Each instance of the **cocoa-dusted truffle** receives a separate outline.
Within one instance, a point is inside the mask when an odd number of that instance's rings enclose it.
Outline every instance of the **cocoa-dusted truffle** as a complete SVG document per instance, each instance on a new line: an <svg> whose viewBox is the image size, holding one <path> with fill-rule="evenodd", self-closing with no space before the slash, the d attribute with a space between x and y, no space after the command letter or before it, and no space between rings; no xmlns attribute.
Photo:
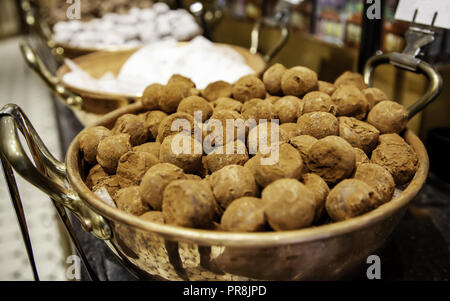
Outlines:
<svg viewBox="0 0 450 301"><path fill-rule="evenodd" d="M202 92L202 96L208 100L209 101L213 101L221 97L231 97L233 91L233 87L231 84L224 81L217 81L209 84L208 85Z"/></svg>
<svg viewBox="0 0 450 301"><path fill-rule="evenodd" d="M213 194L208 184L202 181L192 180L176 180L169 184L164 191L163 198L162 210L165 222L168 224L187 227L200 228L210 227L216 210L216 205Z"/></svg>
<svg viewBox="0 0 450 301"><path fill-rule="evenodd" d="M91 190L94 192L100 189L101 188L105 188L110 196L110 197L114 199L118 190L122 188L121 185L121 181L117 175L111 175L113 176L103 177L97 181L97 183L93 186Z"/></svg>
<svg viewBox="0 0 450 301"><path fill-rule="evenodd" d="M285 95L291 95L301 97L309 92L317 89L318 81L316 72L308 68L299 66L288 69L284 72L282 77L281 84L282 90Z"/></svg>
<svg viewBox="0 0 450 301"><path fill-rule="evenodd" d="M149 168L159 162L158 158L148 152L130 151L120 157L118 164L117 171L117 175L121 177L129 180L135 185L139 185L142 177Z"/></svg>
<svg viewBox="0 0 450 301"><path fill-rule="evenodd" d="M353 179L346 179L336 185L329 193L325 204L328 215L335 221L340 221L361 215L373 209L380 201L379 196L374 189L361 180Z"/></svg>
<svg viewBox="0 0 450 301"><path fill-rule="evenodd" d="M316 222L320 220L324 212L326 199L330 190L328 186L324 180L318 175L313 173L307 173L302 175L302 180L306 187L313 193L315 200L315 207L316 205L315 213L315 217L314 219Z"/></svg>
<svg viewBox="0 0 450 301"><path fill-rule="evenodd" d="M150 142L146 143L136 146L133 147L133 151L141 152L145 152L149 153L153 155L157 158L159 158L160 148L161 144L158 142Z"/></svg>
<svg viewBox="0 0 450 301"><path fill-rule="evenodd" d="M168 113L172 113L176 111L179 104L183 99L191 95L191 87L185 83L178 81L170 83L163 87L159 99L159 106L164 112Z"/></svg>
<svg viewBox="0 0 450 301"><path fill-rule="evenodd" d="M149 211L138 217L146 221L157 223L164 224L164 219L163 215L161 211Z"/></svg>
<svg viewBox="0 0 450 301"><path fill-rule="evenodd" d="M183 179L185 178L185 176L182 169L172 164L168 163L160 163L153 166L147 170L142 179L140 186L140 193L142 200L150 206L155 210L161 210L163 193L167 185L173 181Z"/></svg>
<svg viewBox="0 0 450 301"><path fill-rule="evenodd" d="M205 163L208 170L212 173L228 165L244 165L249 158L247 150L244 143L239 140L229 142L229 143L223 146L218 146L204 158Z"/></svg>
<svg viewBox="0 0 450 301"><path fill-rule="evenodd" d="M373 87L372 87L362 90L362 91L368 103L368 110L370 110L377 104L382 101L387 100L388 100L388 98L385 93L381 90L377 88Z"/></svg>
<svg viewBox="0 0 450 301"><path fill-rule="evenodd" d="M250 100L249 100L244 103L241 109L241 114L244 120L253 119L258 123L261 119L269 120L275 117L274 112L273 105L268 101L261 99L255 98Z"/></svg>
<svg viewBox="0 0 450 301"><path fill-rule="evenodd" d="M168 116L165 112L156 110L152 111L149 111L140 115L141 117L144 121L144 125L145 127L148 131L149 137L147 137L151 140L155 140L157 137L158 133L158 129L161 122L163 120Z"/></svg>
<svg viewBox="0 0 450 301"><path fill-rule="evenodd" d="M98 162L102 167L105 171L111 174L115 173L119 159L123 155L132 149L130 142L130 134L117 134L115 135L106 137L102 139L98 145L98 150L96 158Z"/></svg>
<svg viewBox="0 0 450 301"><path fill-rule="evenodd" d="M336 112L336 108L331 99L330 95L323 92L318 91L314 91L306 94L303 98L303 114L313 112L325 112L330 113L334 115Z"/></svg>
<svg viewBox="0 0 450 301"><path fill-rule="evenodd" d="M337 118L333 114L325 112L313 112L304 114L298 118L297 123L299 130L300 135L309 135L319 139L332 135L339 135L339 123Z"/></svg>
<svg viewBox="0 0 450 301"><path fill-rule="evenodd" d="M230 203L234 200L246 196L258 196L258 189L252 171L247 168L240 165L228 165L212 173L208 180L210 184L216 200L222 208L227 208Z"/></svg>
<svg viewBox="0 0 450 301"><path fill-rule="evenodd" d="M408 121L408 112L403 105L395 102L386 100L379 103L375 105L369 113L367 118L367 122L371 124L378 129L381 133L385 134L394 133L399 133L405 129Z"/></svg>
<svg viewBox="0 0 450 301"><path fill-rule="evenodd" d="M356 167L360 165L361 164L366 163L370 163L370 161L368 157L365 152L361 149L356 147L354 147L355 157L355 161Z"/></svg>
<svg viewBox="0 0 450 301"><path fill-rule="evenodd" d="M292 145L299 151L302 158L303 162L306 162L307 156L308 153L310 148L314 143L318 141L318 139L313 137L314 136L306 135L300 135L290 139L289 142ZM305 164L305 168L307 168L306 166Z"/></svg>
<svg viewBox="0 0 450 301"><path fill-rule="evenodd" d="M146 87L142 95L141 100L143 107L149 110L154 110L159 108L159 100L164 86L160 84L156 83L155 83Z"/></svg>
<svg viewBox="0 0 450 301"><path fill-rule="evenodd" d="M222 215L220 228L226 231L239 232L255 232L264 230L266 223L266 219L261 199L254 197L242 197L235 200L230 204Z"/></svg>
<svg viewBox="0 0 450 301"><path fill-rule="evenodd" d="M178 107L177 112L184 112L189 114L194 117L195 117L194 113L197 112L201 112L201 120L198 120L198 122L203 122L211 117L213 110L212 106L208 101L201 97L197 96L190 96L188 97L183 99L180 103Z"/></svg>
<svg viewBox="0 0 450 301"><path fill-rule="evenodd" d="M255 154L263 148L263 151L271 146L271 145L276 144L283 142L287 142L289 139L288 135L277 123L273 122L265 122L258 125L250 130L247 138L248 148L250 154Z"/></svg>
<svg viewBox="0 0 450 301"><path fill-rule="evenodd" d="M241 102L245 102L251 99L258 98L265 98L266 93L265 84L255 75L251 74L241 77L233 86L233 98Z"/></svg>
<svg viewBox="0 0 450 301"><path fill-rule="evenodd" d="M186 132L190 134L194 132L194 118L189 114L182 112L178 112L168 116L161 121L159 125L157 139L158 142L162 143L165 138L170 135L176 134L182 132ZM178 129L176 125L180 126ZM173 125L174 129L171 129Z"/></svg>
<svg viewBox="0 0 450 301"><path fill-rule="evenodd" d="M335 92L331 95L332 100L336 107L336 116L343 116L354 117L361 120L365 117L368 109L368 105L367 101L365 97L357 87L350 85L345 84L338 87Z"/></svg>
<svg viewBox="0 0 450 301"><path fill-rule="evenodd" d="M350 85L354 86L360 90L367 88L367 87L361 74L354 72L348 71L346 71L342 74L335 80L334 84L337 88L343 85Z"/></svg>
<svg viewBox="0 0 450 301"><path fill-rule="evenodd" d="M286 67L281 64L277 63L270 67L264 72L263 77L263 81L268 92L273 95L278 95L282 92L281 87L281 80L283 75L286 70Z"/></svg>
<svg viewBox="0 0 450 301"><path fill-rule="evenodd" d="M280 179L275 181L264 189L262 192L262 201L263 201L268 222L271 228L277 231L286 230L291 230L300 229L311 225L314 219L316 206L315 196L313 194L304 184L295 179Z"/></svg>
<svg viewBox="0 0 450 301"><path fill-rule="evenodd" d="M203 151L202 148L202 144L189 135L184 133L179 133L165 138L161 145L160 152L159 160L162 162L170 163L175 165L183 169L187 173L195 173L200 169L201 165Z"/></svg>
<svg viewBox="0 0 450 301"><path fill-rule="evenodd" d="M230 110L235 111L239 113L241 111L242 103L238 101L231 98L225 97L220 97L213 102L214 110L218 110L216 111L223 110Z"/></svg>
<svg viewBox="0 0 450 301"><path fill-rule="evenodd" d="M376 128L369 124L352 117L339 117L339 136L344 139L348 142L353 146L361 149L369 155L378 144L379 132Z"/></svg>
<svg viewBox="0 0 450 301"><path fill-rule="evenodd" d="M334 84L324 81L318 80L318 91L323 92L331 96L334 92L336 89L336 87L334 85Z"/></svg>
<svg viewBox="0 0 450 301"><path fill-rule="evenodd" d="M213 114L209 120L205 124L204 128L207 135L208 135L205 139L205 141L210 141L211 145L215 145L217 146L226 144L239 138L242 139L246 136L247 129L244 129L244 131L240 132L237 126L238 125L233 122L239 119L241 119L243 123L242 116L238 112L230 110L214 110ZM229 129L227 126L227 120L229 125Z"/></svg>
<svg viewBox="0 0 450 301"><path fill-rule="evenodd" d="M185 85L190 88L195 88L195 83L189 78L179 74L173 74L168 81L167 84L177 83L181 83Z"/></svg>
<svg viewBox="0 0 450 301"><path fill-rule="evenodd" d="M117 119L114 126L112 130L113 133L116 134L122 133L130 135L130 142L132 146L143 144L147 140L148 136L148 130L145 126L144 121L139 116L132 114L124 114Z"/></svg>
<svg viewBox="0 0 450 301"><path fill-rule="evenodd" d="M140 196L139 190L139 186L132 186L127 188L121 189L117 192L117 195L115 199L116 204L118 209L134 215L139 216L150 210L147 204L143 202Z"/></svg>
<svg viewBox="0 0 450 301"><path fill-rule="evenodd" d="M278 100L273 106L273 115L279 118L280 123L296 122L299 109L302 104L301 100L294 96L285 96Z"/></svg>
<svg viewBox="0 0 450 301"><path fill-rule="evenodd" d="M380 143L374 151L372 152L371 161L382 166L388 170L392 175L396 184L401 185L405 184L411 180L415 174L418 166L418 157L410 145L405 142L402 144L397 140L402 138L395 134L386 134L380 136ZM397 136L393 143L389 143L388 139L382 139L388 135ZM382 142L386 140L388 140L388 142Z"/></svg>
<svg viewBox="0 0 450 301"><path fill-rule="evenodd" d="M94 164L96 162L97 150L99 142L104 138L111 135L111 131L105 127L101 126L95 126L85 130L80 134L79 143L80 150L83 152L83 157L86 162L90 164Z"/></svg>
<svg viewBox="0 0 450 301"><path fill-rule="evenodd" d="M306 163L309 170L319 175L328 183L336 183L341 180L350 176L355 168L355 154L352 146L342 138L335 136L328 136L317 141L309 149Z"/></svg>
<svg viewBox="0 0 450 301"><path fill-rule="evenodd" d="M92 187L100 182L100 180L105 178L109 177L109 174L105 172L103 168L98 164L97 164L91 168L89 172L85 182L87 187L90 189L92 189Z"/></svg>
<svg viewBox="0 0 450 301"><path fill-rule="evenodd" d="M276 180L283 178L290 178L299 179L303 169L303 162L299 152L294 147L287 143L283 143L271 146L271 151L264 154L260 152L258 153L259 159L255 161L253 168L255 180L259 186L264 187Z"/></svg>
<svg viewBox="0 0 450 301"><path fill-rule="evenodd" d="M370 186L377 192L380 197L381 203L385 203L391 200L395 190L395 183L393 178L389 171L383 167L377 164L369 163L361 164L356 168L356 170L354 177L356 179L358 179L364 182ZM380 205L379 203L375 205Z"/></svg>
<svg viewBox="0 0 450 301"><path fill-rule="evenodd" d="M298 125L295 123L284 123L279 126L280 130L280 132L282 132L286 135L287 139L286 141L294 137L299 136L300 132L299 133Z"/></svg>

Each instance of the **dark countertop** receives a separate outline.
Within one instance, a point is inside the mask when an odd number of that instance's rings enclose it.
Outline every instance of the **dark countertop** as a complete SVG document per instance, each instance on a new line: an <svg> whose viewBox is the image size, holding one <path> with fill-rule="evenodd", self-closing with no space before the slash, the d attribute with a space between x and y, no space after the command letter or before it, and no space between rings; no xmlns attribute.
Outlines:
<svg viewBox="0 0 450 301"><path fill-rule="evenodd" d="M437 178L434 174L430 173L428 180L423 189L410 205L404 217L392 235L390 241L379 255L381 259L381 277L385 280L450 280L450 184ZM101 280L137 280L135 276L122 266L115 256L103 242L84 232L76 221L75 224L76 233L91 265ZM83 128L67 107L56 101L55 103L61 140L62 151L64 155L73 137ZM361 271L361 275L355 280L366 280L365 271ZM85 271L82 279L89 279Z"/></svg>

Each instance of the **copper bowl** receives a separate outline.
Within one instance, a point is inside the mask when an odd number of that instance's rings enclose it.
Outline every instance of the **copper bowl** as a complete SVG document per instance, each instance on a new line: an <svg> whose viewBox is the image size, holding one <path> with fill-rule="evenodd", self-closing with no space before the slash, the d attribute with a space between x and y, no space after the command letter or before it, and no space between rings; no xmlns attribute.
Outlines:
<svg viewBox="0 0 450 301"><path fill-rule="evenodd" d="M368 256L375 254L384 245L402 217L410 201L418 194L426 179L429 166L428 156L424 146L417 136L408 129L403 137L414 149L419 159L418 169L413 179L403 191L389 202L366 214L345 221L293 231L250 233L235 233L185 228L146 221L108 205L93 193L83 182L87 172L79 147L80 134L75 137L68 150L65 164L59 162L49 154L27 120L16 106L11 105L3 108L0 126L1 150L3 155L22 176L46 192L55 200L70 209L80 218L85 229L101 239L108 241L108 245L129 265L149 276L170 280L244 280L253 279L276 280L325 280L340 279L349 275L365 262ZM24 121L16 123L20 130L31 133L32 149L38 149L44 158L46 174L57 174L52 177L46 177L33 166L20 144L15 123L19 115ZM107 114L95 124L111 128L117 118L126 113L137 113L145 111L139 102Z"/></svg>

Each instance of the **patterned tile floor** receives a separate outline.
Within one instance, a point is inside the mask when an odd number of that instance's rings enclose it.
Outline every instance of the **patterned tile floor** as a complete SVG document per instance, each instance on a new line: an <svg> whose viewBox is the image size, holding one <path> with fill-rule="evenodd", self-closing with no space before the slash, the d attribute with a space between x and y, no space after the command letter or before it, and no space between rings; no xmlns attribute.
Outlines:
<svg viewBox="0 0 450 301"><path fill-rule="evenodd" d="M43 140L50 150L56 157L60 158L60 147L53 103L47 90L34 73L27 68L22 59L18 46L18 37L0 41L0 107L9 102L17 104L24 110ZM28 223L39 274L41 280L65 280L66 268L65 261L68 255L69 245L58 218L49 198L43 193L17 176L17 180ZM12 206L3 173L0 178L0 280L34 280L31 271L15 213Z"/></svg>

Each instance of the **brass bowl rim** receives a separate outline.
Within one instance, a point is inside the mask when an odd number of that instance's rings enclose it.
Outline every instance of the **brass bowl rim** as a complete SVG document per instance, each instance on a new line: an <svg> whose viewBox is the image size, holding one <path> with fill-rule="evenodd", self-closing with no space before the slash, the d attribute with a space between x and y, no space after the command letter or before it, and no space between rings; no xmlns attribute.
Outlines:
<svg viewBox="0 0 450 301"><path fill-rule="evenodd" d="M142 95L142 93L127 93L123 94L97 91L82 89L63 81L63 76L71 71L67 64L62 64L56 72L56 75L62 85L66 88L78 94L92 98L113 99L123 99L132 100L139 99ZM110 55L128 53L132 54L142 48L143 46L131 48L121 48L124 46L120 46L98 51L93 51L87 54L76 57L71 59L73 62L89 60L94 61L97 56L102 56L106 54L112 54ZM214 43L214 45L236 49L246 52L250 55L258 58L263 65L267 65L259 53L254 54L244 47L225 43ZM177 42L178 45L185 45L189 43L189 41ZM256 70L247 64L255 73L261 72L263 70ZM238 52L241 56L243 55Z"/></svg>
<svg viewBox="0 0 450 301"><path fill-rule="evenodd" d="M78 170L79 142L80 133L74 138L69 147L66 157L66 163L68 179L74 191L93 209L107 219L124 224L142 230L156 233L168 239L194 242L200 245L215 245L249 247L270 247L289 244L309 242L336 237L354 231L363 229L388 218L405 206L418 194L426 179L428 173L429 161L425 147L418 137L411 131L407 130L404 137L414 149L419 159L419 165L414 177L408 185L397 197L375 209L363 215L343 221L324 225L296 230L275 232L239 233L187 228L145 221L137 217L110 206L105 203L90 190L84 183ZM143 110L141 103L135 103L109 113L102 118L92 126L109 124L125 113L135 113Z"/></svg>

